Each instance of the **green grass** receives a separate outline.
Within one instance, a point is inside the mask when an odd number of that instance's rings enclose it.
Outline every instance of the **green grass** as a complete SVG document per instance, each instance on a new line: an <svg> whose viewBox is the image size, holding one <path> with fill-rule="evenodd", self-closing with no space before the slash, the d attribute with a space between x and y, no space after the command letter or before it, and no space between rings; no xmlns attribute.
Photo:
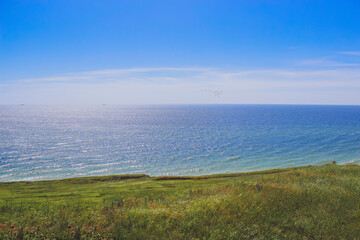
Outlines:
<svg viewBox="0 0 360 240"><path fill-rule="evenodd" d="M319 166L269 170L261 172L211 175L195 177L150 177L146 175L128 175L78 178L52 181L26 182L0 183L0 239L216 239L360 239L360 165L325 165Z"/></svg>

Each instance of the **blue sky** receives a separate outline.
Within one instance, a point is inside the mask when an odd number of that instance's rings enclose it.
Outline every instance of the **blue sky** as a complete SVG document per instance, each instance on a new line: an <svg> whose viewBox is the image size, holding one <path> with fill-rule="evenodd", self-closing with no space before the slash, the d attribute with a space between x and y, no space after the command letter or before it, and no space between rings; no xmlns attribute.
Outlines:
<svg viewBox="0 0 360 240"><path fill-rule="evenodd" d="M275 0L199 1L168 1L74 0L0 0L0 104L144 104L235 103L332 104L360 104L360 1Z"/></svg>

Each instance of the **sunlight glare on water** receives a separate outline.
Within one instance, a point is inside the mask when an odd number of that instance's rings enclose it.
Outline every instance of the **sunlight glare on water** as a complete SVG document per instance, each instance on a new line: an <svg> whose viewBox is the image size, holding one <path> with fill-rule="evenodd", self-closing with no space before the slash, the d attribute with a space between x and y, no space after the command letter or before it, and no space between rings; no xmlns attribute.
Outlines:
<svg viewBox="0 0 360 240"><path fill-rule="evenodd" d="M0 106L0 181L36 180L55 179L84 176L135 173L144 173L152 175L194 175L261 170L265 169L328 163L335 159L338 163L360 162L360 106L305 106L275 105L190 105L168 106L105 106Z"/></svg>

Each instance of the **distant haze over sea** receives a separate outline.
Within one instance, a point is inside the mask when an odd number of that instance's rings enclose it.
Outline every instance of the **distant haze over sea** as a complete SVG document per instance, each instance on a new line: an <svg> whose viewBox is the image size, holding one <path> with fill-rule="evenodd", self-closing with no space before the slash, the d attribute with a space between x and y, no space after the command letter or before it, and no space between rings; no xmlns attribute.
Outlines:
<svg viewBox="0 0 360 240"><path fill-rule="evenodd" d="M0 106L0 181L39 180L99 175L144 173L152 175L195 175L262 170L266 169L330 163L334 160L342 164L360 162L360 106L322 106L300 105L212 105L116 106L112 105L92 106L28 106Z"/></svg>

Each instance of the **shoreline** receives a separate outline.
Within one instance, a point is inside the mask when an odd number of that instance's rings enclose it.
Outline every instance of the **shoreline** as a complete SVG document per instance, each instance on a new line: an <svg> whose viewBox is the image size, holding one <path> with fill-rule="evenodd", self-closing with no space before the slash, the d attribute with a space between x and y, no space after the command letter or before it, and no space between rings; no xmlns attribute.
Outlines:
<svg viewBox="0 0 360 240"><path fill-rule="evenodd" d="M122 180L133 179L146 178L158 181L169 180L193 180L210 179L219 178L238 177L248 175L256 175L267 174L278 173L304 168L325 166L328 165L333 165L329 163L330 164L301 166L286 168L278 168L256 171L243 172L227 173L221 173L198 175L183 175L179 176L175 175L166 175L152 176L148 174L124 174L106 175L94 176L74 177L58 179L49 180L45 180L23 181L24 180L16 181L0 181L0 184L25 183L49 182L74 181L84 180L95 181L118 181ZM356 164L344 164L347 165L354 165L359 166Z"/></svg>
<svg viewBox="0 0 360 240"><path fill-rule="evenodd" d="M174 175L166 175L152 176L148 174L124 174L106 175L94 176L74 177L58 179L48 180L21 181L0 181L0 184L26 183L59 182L84 181L83 180L104 182L105 181L116 181L132 179L139 179L143 178L157 181L174 180L199 180L204 179L225 178L238 177L252 175L258 175L278 173L285 172L298 169L302 169L314 167L319 167L331 165L346 166L360 166L360 165L352 163L343 164L339 164L327 163L328 164L316 165L310 165L293 167L285 168L278 168L256 171L243 172L227 173L221 173L198 175L180 175L182 176Z"/></svg>

